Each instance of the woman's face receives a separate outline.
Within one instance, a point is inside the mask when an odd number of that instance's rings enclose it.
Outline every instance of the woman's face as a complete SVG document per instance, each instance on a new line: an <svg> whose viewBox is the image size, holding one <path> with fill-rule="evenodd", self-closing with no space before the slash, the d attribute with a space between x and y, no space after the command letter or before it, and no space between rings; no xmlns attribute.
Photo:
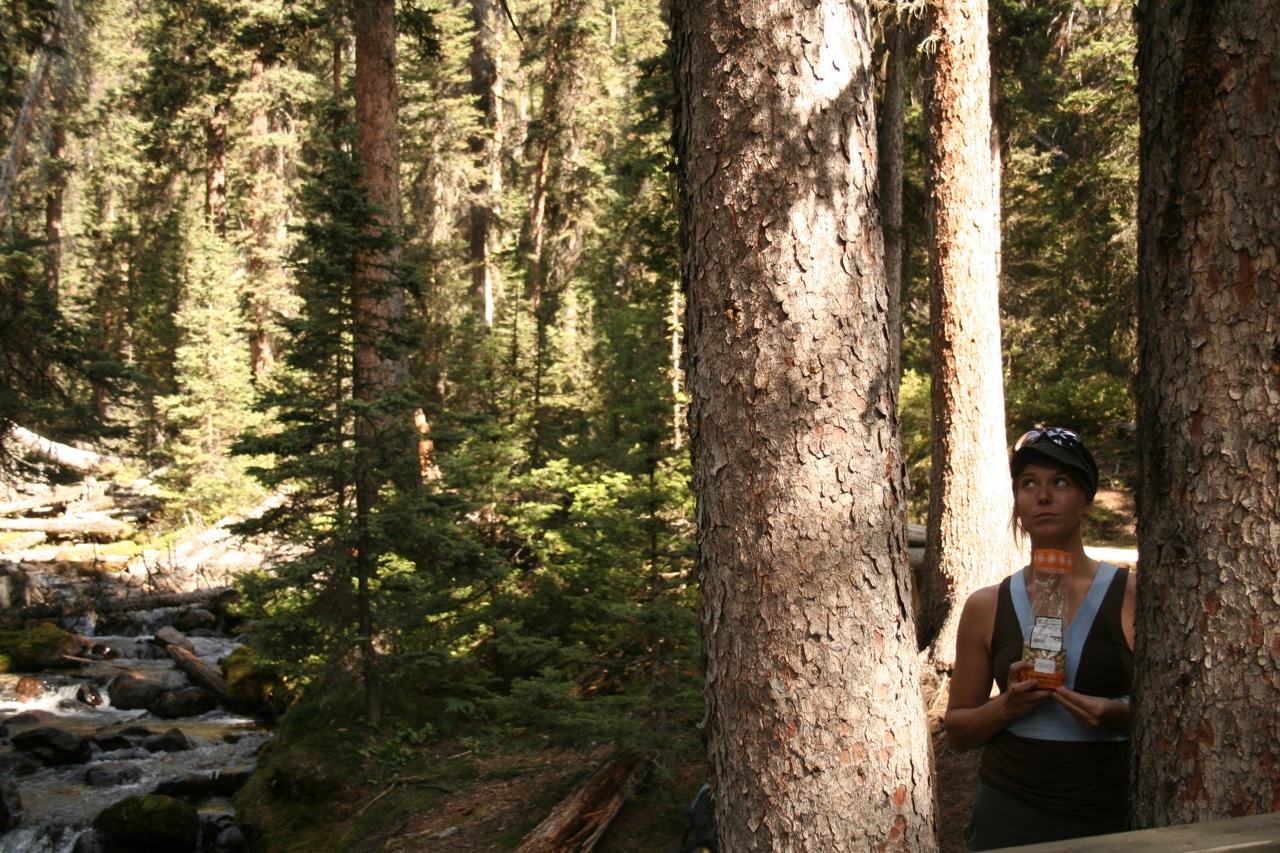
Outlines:
<svg viewBox="0 0 1280 853"><path fill-rule="evenodd" d="M1085 514L1091 503L1074 479L1061 469L1047 464L1031 463L1022 470L1014 483L1015 509L1020 524L1030 537L1034 547L1046 547L1056 544L1066 544L1078 534Z"/></svg>

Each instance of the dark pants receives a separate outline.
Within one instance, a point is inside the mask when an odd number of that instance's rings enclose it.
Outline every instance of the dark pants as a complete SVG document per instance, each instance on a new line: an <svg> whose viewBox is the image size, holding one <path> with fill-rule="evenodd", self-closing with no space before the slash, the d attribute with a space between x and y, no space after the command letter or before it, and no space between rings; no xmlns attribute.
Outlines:
<svg viewBox="0 0 1280 853"><path fill-rule="evenodd" d="M1103 819L1089 819L1052 814L983 783L979 783L970 822L966 829L967 851L979 851L1128 831L1128 816Z"/></svg>

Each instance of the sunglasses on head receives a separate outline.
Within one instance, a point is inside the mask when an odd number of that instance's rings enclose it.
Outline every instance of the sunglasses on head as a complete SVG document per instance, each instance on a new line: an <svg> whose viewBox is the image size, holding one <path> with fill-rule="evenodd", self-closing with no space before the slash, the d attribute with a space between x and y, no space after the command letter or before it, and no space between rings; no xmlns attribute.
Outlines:
<svg viewBox="0 0 1280 853"><path fill-rule="evenodd" d="M1065 449L1072 449L1080 446L1083 442L1077 433L1068 429L1055 427L1042 429L1032 429L1021 436L1014 445L1015 451L1027 446L1035 444L1043 440L1047 440Z"/></svg>

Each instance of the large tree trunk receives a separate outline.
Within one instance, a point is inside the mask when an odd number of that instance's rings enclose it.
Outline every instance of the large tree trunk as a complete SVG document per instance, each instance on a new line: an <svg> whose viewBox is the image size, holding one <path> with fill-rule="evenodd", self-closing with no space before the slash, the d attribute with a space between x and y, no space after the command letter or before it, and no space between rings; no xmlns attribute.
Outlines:
<svg viewBox="0 0 1280 853"><path fill-rule="evenodd" d="M400 414L388 411L383 402L388 393L401 387L408 378L408 366L403 351L404 292L397 279L398 252L393 249L365 249L357 261L354 306L354 396L368 406L358 419L356 431L356 490L358 539L356 590L367 712L374 722L380 718L371 582L378 564L378 545L371 525L383 484L397 452L416 459L416 440L412 440L412 412ZM357 147L363 164L362 185L378 212L377 221L369 223L371 240L382 244L400 225L395 47L396 30L394 0L370 0L355 5Z"/></svg>
<svg viewBox="0 0 1280 853"><path fill-rule="evenodd" d="M1280 404L1280 147L1280 90L1275 77L1280 49L1280 3L1270 0L1170 3L1146 1L1139 4L1139 55L1141 128L1139 233L1140 357L1138 388L1141 467L1138 502L1140 557L1132 810L1139 828L1280 810L1280 678L1276 677L1280 642Z"/></svg>
<svg viewBox="0 0 1280 853"><path fill-rule="evenodd" d="M996 261L999 243L995 173L991 149L990 77L987 0L963 0L929 6L933 48L927 95L929 110L928 184L930 224L930 274L932 342L932 458L926 563L921 573L919 627L921 648L928 646L936 670L945 675L954 664L956 630L962 603L974 589L995 582L1016 565L1008 523L1011 503L1006 450Z"/></svg>
<svg viewBox="0 0 1280 853"><path fill-rule="evenodd" d="M918 683L905 535L904 479L890 352L881 230L875 195L877 164L868 8L835 0L787 8L754 0L711 4L686 0L673 4L678 107L676 138L681 162L689 341L687 360L706 658L709 749L722 850L745 851L934 850L929 740Z"/></svg>

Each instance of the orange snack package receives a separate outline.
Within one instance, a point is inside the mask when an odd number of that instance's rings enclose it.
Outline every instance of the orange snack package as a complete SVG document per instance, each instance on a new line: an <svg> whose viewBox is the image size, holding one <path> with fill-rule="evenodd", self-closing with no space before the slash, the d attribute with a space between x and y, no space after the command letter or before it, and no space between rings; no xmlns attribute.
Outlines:
<svg viewBox="0 0 1280 853"><path fill-rule="evenodd" d="M1023 659L1032 665L1024 674L1024 680L1034 678L1041 689L1051 689L1061 686L1065 682L1066 666L1065 633L1067 626L1068 595L1067 581L1073 565L1073 555L1069 552L1052 549L1040 549L1033 551L1031 581L1028 592L1032 607L1033 619L1029 640L1024 643Z"/></svg>

